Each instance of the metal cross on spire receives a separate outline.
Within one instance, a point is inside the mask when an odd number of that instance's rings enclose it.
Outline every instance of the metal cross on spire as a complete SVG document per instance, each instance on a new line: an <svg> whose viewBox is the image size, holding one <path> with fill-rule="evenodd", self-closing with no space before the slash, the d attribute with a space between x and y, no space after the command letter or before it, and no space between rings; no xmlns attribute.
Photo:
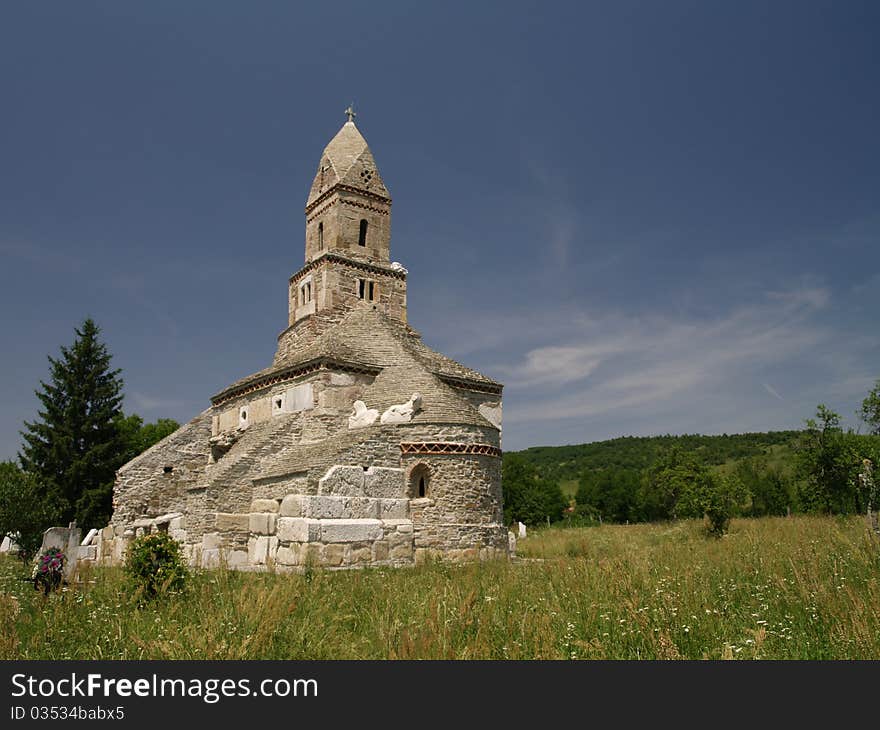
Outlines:
<svg viewBox="0 0 880 730"><path fill-rule="evenodd" d="M353 108L353 101L349 106L344 112L348 117L348 121L352 123L357 115Z"/></svg>

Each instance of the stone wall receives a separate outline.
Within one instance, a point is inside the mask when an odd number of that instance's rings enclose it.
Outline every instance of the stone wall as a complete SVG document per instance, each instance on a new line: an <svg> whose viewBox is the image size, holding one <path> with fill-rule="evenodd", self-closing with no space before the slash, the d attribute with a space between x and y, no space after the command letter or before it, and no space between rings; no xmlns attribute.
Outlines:
<svg viewBox="0 0 880 730"><path fill-rule="evenodd" d="M187 490L202 478L209 461L212 414L211 409L206 411L125 465L118 471L113 498L112 525L126 525L141 517L153 517L174 512L183 512L187 506Z"/></svg>

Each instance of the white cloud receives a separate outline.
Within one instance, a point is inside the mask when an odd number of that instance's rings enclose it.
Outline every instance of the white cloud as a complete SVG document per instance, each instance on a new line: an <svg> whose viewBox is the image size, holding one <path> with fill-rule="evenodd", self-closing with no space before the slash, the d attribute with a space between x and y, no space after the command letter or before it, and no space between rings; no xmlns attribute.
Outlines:
<svg viewBox="0 0 880 730"><path fill-rule="evenodd" d="M745 372L756 372L811 351L831 334L811 321L811 315L829 303L827 290L811 290L769 293L761 300L717 318L681 320L667 316L644 319L612 315L602 318L583 318L581 326L569 331L557 343L533 348L512 368L501 368L508 377L508 420L550 420L584 417L628 409L654 409L673 399L696 398L718 391Z"/></svg>

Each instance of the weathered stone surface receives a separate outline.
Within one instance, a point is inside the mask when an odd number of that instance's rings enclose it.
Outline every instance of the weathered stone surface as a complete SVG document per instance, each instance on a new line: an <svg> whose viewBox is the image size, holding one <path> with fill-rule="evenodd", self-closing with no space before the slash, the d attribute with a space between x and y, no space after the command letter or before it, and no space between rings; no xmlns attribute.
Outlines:
<svg viewBox="0 0 880 730"><path fill-rule="evenodd" d="M289 546L279 545L276 552L276 562L282 565L293 566L299 564L299 556L300 546L296 543L291 543Z"/></svg>
<svg viewBox="0 0 880 730"><path fill-rule="evenodd" d="M276 529L276 519L277 515L273 513L251 513L249 521L249 531L254 534L261 535L270 535L275 533Z"/></svg>
<svg viewBox="0 0 880 730"><path fill-rule="evenodd" d="M246 555L247 563L254 565L264 565L275 559L278 543L278 537L259 536L250 538L248 542L248 550Z"/></svg>
<svg viewBox="0 0 880 730"><path fill-rule="evenodd" d="M250 520L249 519L249 514L221 513L217 513L215 523L216 529L221 532L230 531L241 531L245 532L249 531Z"/></svg>
<svg viewBox="0 0 880 730"><path fill-rule="evenodd" d="M287 412L298 412L314 408L314 398L313 387L311 383L305 383L286 390L286 397L282 408Z"/></svg>
<svg viewBox="0 0 880 730"><path fill-rule="evenodd" d="M277 536L281 541L288 542L314 542L321 540L321 521L304 518L294 518L280 517L277 523Z"/></svg>
<svg viewBox="0 0 880 730"><path fill-rule="evenodd" d="M325 565L333 567L342 565L344 555L344 549L342 544L327 544L322 547L320 554L321 562Z"/></svg>
<svg viewBox="0 0 880 730"><path fill-rule="evenodd" d="M285 517L300 517L304 515L303 502L304 496L297 494L292 494L285 496L280 505L280 514Z"/></svg>
<svg viewBox="0 0 880 730"><path fill-rule="evenodd" d="M363 475L363 492L366 496L384 498L401 498L405 497L404 470L400 468L370 466Z"/></svg>
<svg viewBox="0 0 880 730"><path fill-rule="evenodd" d="M381 499L379 502L379 512L378 517L383 520L392 519L407 519L409 516L409 499Z"/></svg>
<svg viewBox="0 0 880 730"><path fill-rule="evenodd" d="M348 502L350 498L332 495L322 495L318 496L304 497L304 516L316 519L338 519L349 516Z"/></svg>
<svg viewBox="0 0 880 730"><path fill-rule="evenodd" d="M375 519L342 519L338 520L321 520L321 541L327 543L336 543L379 540L382 536L382 523Z"/></svg>
<svg viewBox="0 0 880 730"><path fill-rule="evenodd" d="M358 466L333 465L319 481L318 491L320 495L364 496L364 489L365 477L363 468Z"/></svg>
<svg viewBox="0 0 880 730"><path fill-rule="evenodd" d="M502 405L500 402L496 404L491 404L487 403L481 404L478 408L479 413L488 421L493 425L500 430L502 430L502 421L503 417L502 410Z"/></svg>
<svg viewBox="0 0 880 730"><path fill-rule="evenodd" d="M248 564L249 560L249 552L238 550L233 550L223 554L222 557L226 563L227 567L234 568L242 567Z"/></svg>
<svg viewBox="0 0 880 730"><path fill-rule="evenodd" d="M330 384L334 386L349 386L355 384L355 377L346 373L330 373Z"/></svg>
<svg viewBox="0 0 880 730"><path fill-rule="evenodd" d="M376 561L384 561L389 559L389 546L387 542L383 541L377 541L373 543L373 559Z"/></svg>
<svg viewBox="0 0 880 730"><path fill-rule="evenodd" d="M250 509L250 513L275 513L279 512L279 502L274 499L256 499L251 502Z"/></svg>

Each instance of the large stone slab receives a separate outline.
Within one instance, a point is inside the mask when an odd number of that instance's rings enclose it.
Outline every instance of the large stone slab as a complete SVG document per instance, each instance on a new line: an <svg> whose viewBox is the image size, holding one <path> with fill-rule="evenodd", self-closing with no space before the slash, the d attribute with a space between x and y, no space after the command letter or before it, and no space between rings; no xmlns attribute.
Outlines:
<svg viewBox="0 0 880 730"><path fill-rule="evenodd" d="M319 481L318 494L323 495L365 496L364 491L365 476L363 468L359 466L339 465L333 465Z"/></svg>
<svg viewBox="0 0 880 730"><path fill-rule="evenodd" d="M324 520L320 521L321 541L325 543L339 543L369 541L379 540L383 534L381 521L376 519L341 519L339 520Z"/></svg>
<svg viewBox="0 0 880 730"><path fill-rule="evenodd" d="M371 466L363 475L363 492L366 496L384 498L400 498L405 497L404 470L400 468Z"/></svg>
<svg viewBox="0 0 880 730"><path fill-rule="evenodd" d="M321 531L320 526L321 522L317 520L302 518L296 518L280 517L277 522L277 536L281 541L288 542L314 542L320 540Z"/></svg>

